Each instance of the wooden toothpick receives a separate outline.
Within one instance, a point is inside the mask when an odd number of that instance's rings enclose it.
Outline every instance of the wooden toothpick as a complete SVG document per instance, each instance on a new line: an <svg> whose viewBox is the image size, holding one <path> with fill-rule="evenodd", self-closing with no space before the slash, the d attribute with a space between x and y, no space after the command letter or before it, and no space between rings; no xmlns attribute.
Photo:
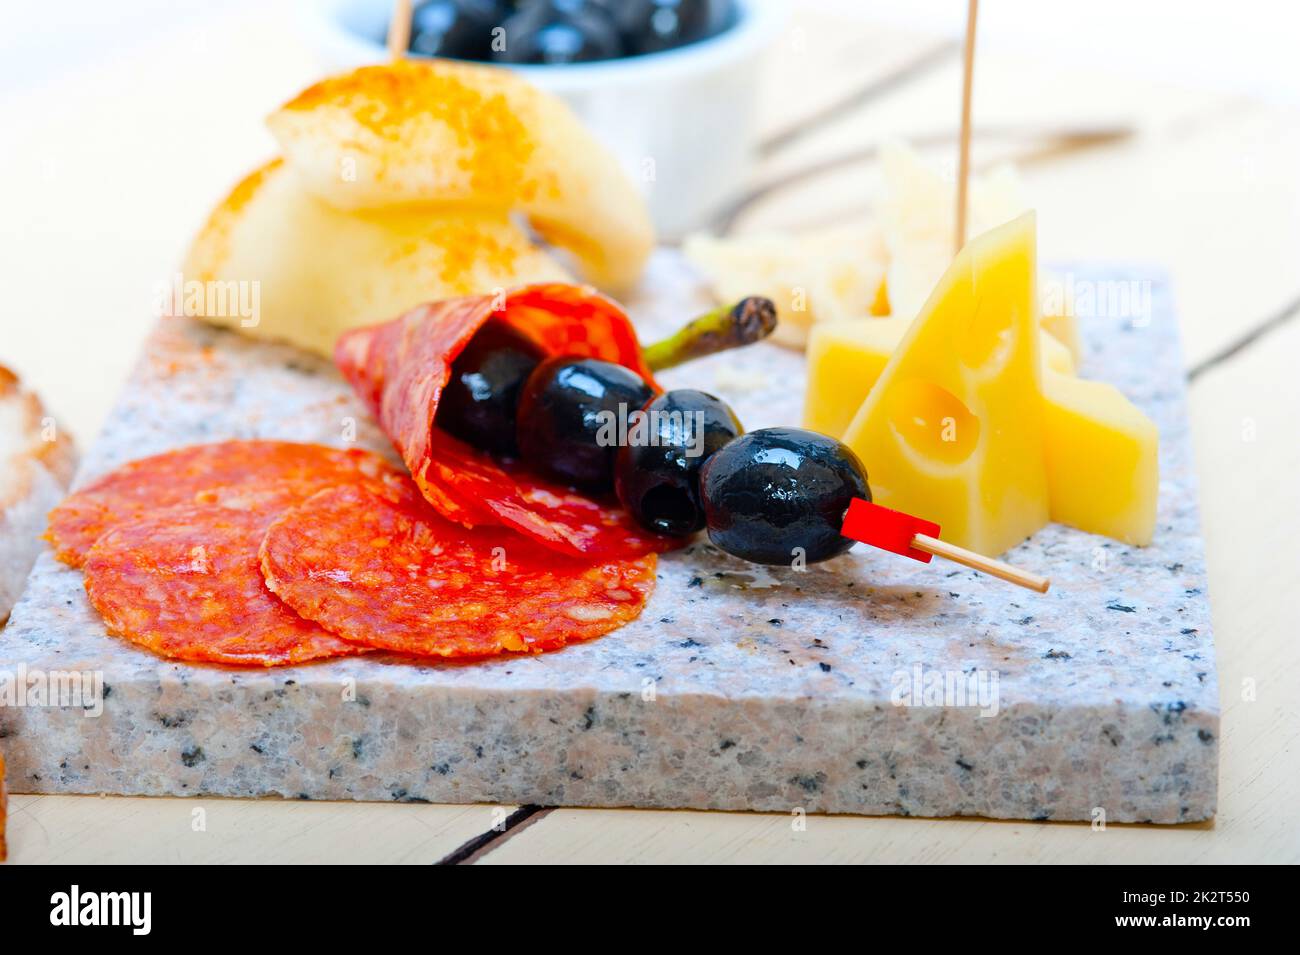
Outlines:
<svg viewBox="0 0 1300 955"><path fill-rule="evenodd" d="M973 68L978 0L968 0L968 9L963 60L963 81L962 104L959 144L959 162L957 182L956 217L954 255L959 252L965 244L967 227L968 189L970 162L971 116Z"/></svg>
<svg viewBox="0 0 1300 955"><path fill-rule="evenodd" d="M395 0L388 30L387 45L391 58L398 59L404 57L409 48L412 16L412 0Z"/></svg>
<svg viewBox="0 0 1300 955"><path fill-rule="evenodd" d="M916 549L963 565L997 578L1040 593L1046 593L1050 586L1050 579L924 534L917 534L912 538L911 546Z"/></svg>

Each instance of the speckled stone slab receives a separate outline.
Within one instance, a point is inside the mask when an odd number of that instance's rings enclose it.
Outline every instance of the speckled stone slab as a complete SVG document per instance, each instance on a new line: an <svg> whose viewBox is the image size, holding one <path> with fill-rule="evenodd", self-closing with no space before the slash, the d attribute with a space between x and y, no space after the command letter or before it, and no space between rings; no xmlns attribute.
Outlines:
<svg viewBox="0 0 1300 955"><path fill-rule="evenodd" d="M864 549L804 571L760 568L727 557L703 542L661 560L657 590L640 620L603 639L547 655L468 665L425 665L380 655L260 672L171 664L107 635L83 594L81 574L43 556L1 640L3 672L90 670L103 674L101 715L51 706L0 706L10 787L19 792L245 796L697 808L1174 823L1205 819L1215 812L1219 724L1216 676L1176 321L1166 285L1148 275L1074 269L1074 281L1149 280L1150 316L1085 320L1086 374L1112 380L1156 419L1161 433L1161 504L1155 545L1138 550L1053 524L1014 551L1011 560L1053 576L1053 590L1042 598L938 560L928 566ZM328 365L300 353L184 321L160 326L83 470L83 480L130 459L188 443L231 438L270 437L387 449L385 440ZM727 396L750 428L799 422L803 383L801 355L761 345L742 355L718 356L663 376L666 386L690 384ZM695 279L673 253L659 254L633 311L648 338L674 326L704 303Z"/></svg>

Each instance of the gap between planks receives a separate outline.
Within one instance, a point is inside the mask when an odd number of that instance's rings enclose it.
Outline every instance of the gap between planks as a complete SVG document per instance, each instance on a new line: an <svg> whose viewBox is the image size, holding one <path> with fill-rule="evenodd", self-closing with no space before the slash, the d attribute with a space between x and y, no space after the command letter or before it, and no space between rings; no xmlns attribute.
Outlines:
<svg viewBox="0 0 1300 955"><path fill-rule="evenodd" d="M439 865L471 865L488 853L499 847L525 829L549 815L556 807L543 807L535 805L525 805L516 810L507 817L501 830L491 829L467 841L434 864Z"/></svg>
<svg viewBox="0 0 1300 955"><path fill-rule="evenodd" d="M1240 336L1188 369L1187 375L1188 381L1194 381L1206 372L1224 363L1252 345L1282 327L1300 313L1300 294L1293 298L1276 313L1248 330Z"/></svg>

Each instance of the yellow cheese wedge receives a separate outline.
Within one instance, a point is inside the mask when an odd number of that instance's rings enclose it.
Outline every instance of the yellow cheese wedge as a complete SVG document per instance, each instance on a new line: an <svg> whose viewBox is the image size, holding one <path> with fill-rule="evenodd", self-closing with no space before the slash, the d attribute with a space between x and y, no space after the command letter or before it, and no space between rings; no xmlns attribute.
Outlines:
<svg viewBox="0 0 1300 955"><path fill-rule="evenodd" d="M1035 216L1031 212L971 240L943 275L845 433L844 440L865 462L875 501L939 523L945 540L991 555L1001 553L1036 532L1049 520L1048 489L1044 459L1042 389L1035 285L1036 269Z"/></svg>
<svg viewBox="0 0 1300 955"><path fill-rule="evenodd" d="M1111 384L1065 376L1049 371L1044 376L1045 456L1052 520L1143 547L1150 543L1154 530L1158 489L1158 433L1155 424Z"/></svg>
<svg viewBox="0 0 1300 955"><path fill-rule="evenodd" d="M808 349L808 372L804 411L804 427L837 437L842 435L906 333L910 320L898 317L875 319L851 319L819 324L812 328ZM1074 358L1068 348L1046 332L1041 332L1040 347L1044 367L1065 375L1075 374Z"/></svg>

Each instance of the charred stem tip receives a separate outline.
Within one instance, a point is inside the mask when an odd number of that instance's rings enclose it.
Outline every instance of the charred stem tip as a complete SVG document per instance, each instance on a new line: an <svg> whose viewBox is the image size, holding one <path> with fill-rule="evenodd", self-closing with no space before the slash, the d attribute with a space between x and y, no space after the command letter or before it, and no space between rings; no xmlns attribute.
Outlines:
<svg viewBox="0 0 1300 955"><path fill-rule="evenodd" d="M741 338L746 342L755 342L765 338L773 332L777 325L777 311L774 301L760 296L750 296L740 300L732 309L732 315Z"/></svg>

